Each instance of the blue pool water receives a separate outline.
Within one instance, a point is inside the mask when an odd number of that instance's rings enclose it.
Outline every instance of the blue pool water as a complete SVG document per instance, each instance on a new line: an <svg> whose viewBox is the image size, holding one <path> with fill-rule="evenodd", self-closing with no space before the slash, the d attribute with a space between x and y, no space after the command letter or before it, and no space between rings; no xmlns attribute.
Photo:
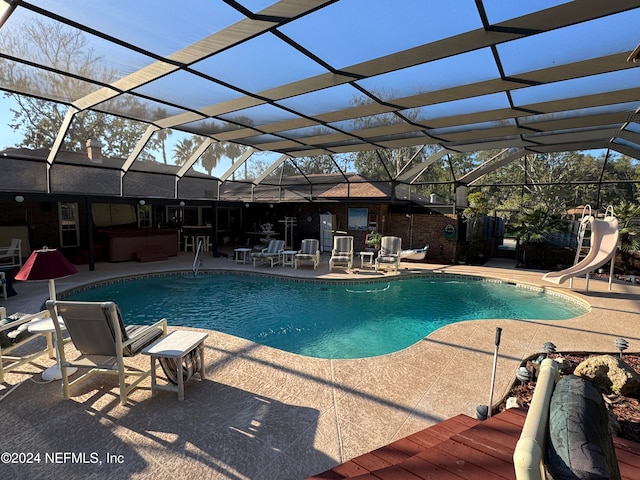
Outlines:
<svg viewBox="0 0 640 480"><path fill-rule="evenodd" d="M194 277L187 275L156 276L113 283L75 293L64 299L95 301L115 301L121 310L126 323L148 323L165 316L170 325L195 327L221 331L265 345L308 356L324 358L358 358L381 355L408 347L442 326L456 322L474 319L537 319L558 320L572 318L587 312L587 306L536 289L520 288L509 284L446 276L442 278L422 277L378 283L334 283L300 282L259 275L227 273Z"/></svg>

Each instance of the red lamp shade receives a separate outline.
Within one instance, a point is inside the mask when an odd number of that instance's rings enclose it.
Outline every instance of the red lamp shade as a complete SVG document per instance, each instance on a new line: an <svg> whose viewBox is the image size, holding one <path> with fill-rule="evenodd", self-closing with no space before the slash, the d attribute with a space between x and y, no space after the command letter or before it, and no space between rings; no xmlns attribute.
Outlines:
<svg viewBox="0 0 640 480"><path fill-rule="evenodd" d="M16 280L26 281L49 280L49 298L55 301L56 297L54 279L68 276L77 273L77 269L56 249L49 249L45 246L44 248L33 252L15 277Z"/></svg>
<svg viewBox="0 0 640 480"><path fill-rule="evenodd" d="M26 281L47 280L65 277L77 273L77 269L56 249L49 249L46 246L42 249L33 251L23 266L15 277L16 280Z"/></svg>

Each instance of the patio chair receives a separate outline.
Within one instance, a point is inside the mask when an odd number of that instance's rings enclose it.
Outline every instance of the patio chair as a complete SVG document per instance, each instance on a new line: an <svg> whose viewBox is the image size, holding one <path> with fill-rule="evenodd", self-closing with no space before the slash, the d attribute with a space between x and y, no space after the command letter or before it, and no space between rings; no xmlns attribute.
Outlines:
<svg viewBox="0 0 640 480"><path fill-rule="evenodd" d="M294 267L297 269L300 264L313 264L314 270L317 269L320 259L319 240L315 239L303 239L301 244L301 248L298 253L294 257Z"/></svg>
<svg viewBox="0 0 640 480"><path fill-rule="evenodd" d="M352 267L353 261L353 244L354 236L334 236L334 243L329 262L329 271L331 272L335 266L345 266L349 271Z"/></svg>
<svg viewBox="0 0 640 480"><path fill-rule="evenodd" d="M9 246L0 247L0 265L7 267L11 266L22 267L22 259L21 246L22 240L17 238L13 238Z"/></svg>
<svg viewBox="0 0 640 480"><path fill-rule="evenodd" d="M259 260L261 264L269 262L271 267L280 263L281 259L281 254L284 249L285 245L284 240L279 240L273 239L270 240L267 248L263 249L259 252L255 252L251 254L253 261L253 265L255 268L257 263Z"/></svg>
<svg viewBox="0 0 640 480"><path fill-rule="evenodd" d="M400 237L390 236L383 236L381 239L381 246L375 261L375 270L377 271L381 268L392 267L396 272L399 270L402 239Z"/></svg>
<svg viewBox="0 0 640 480"><path fill-rule="evenodd" d="M4 382L5 373L14 371L26 364L31 362L37 358L46 354L50 358L54 358L54 352L51 332L41 333L32 333L28 331L28 323L33 320L38 319L48 318L50 313L46 310L35 314L25 314L17 313L7 317L5 307L0 307L0 382ZM40 337L45 337L46 341L46 348L42 349L42 346L34 344L33 348L29 349L26 344L31 342ZM19 355L10 355L21 347L25 345L24 349L20 350L26 353Z"/></svg>
<svg viewBox="0 0 640 480"><path fill-rule="evenodd" d="M127 396L137 385L151 374L150 366L145 370L127 366L124 357L133 357L139 354L142 349L167 333L167 322L164 318L151 325L124 325L119 309L114 302L92 302L56 301L48 300L46 305L54 322L57 345L62 345L62 328L59 322L64 318L64 325L74 346L79 354L74 359L69 360L63 348L59 348L57 353L62 375L63 397L68 400L70 387L98 373L102 373L118 375L119 381L120 403L124 405L127 401ZM67 371L69 367L76 367L84 372L71 382ZM136 377L131 383L127 383L127 377Z"/></svg>

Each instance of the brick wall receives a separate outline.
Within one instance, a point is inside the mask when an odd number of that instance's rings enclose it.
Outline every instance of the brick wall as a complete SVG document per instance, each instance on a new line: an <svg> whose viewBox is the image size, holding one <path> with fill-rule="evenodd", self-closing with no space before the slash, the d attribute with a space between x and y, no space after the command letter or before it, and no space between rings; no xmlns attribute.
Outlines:
<svg viewBox="0 0 640 480"><path fill-rule="evenodd" d="M319 232L319 213L328 213L336 215L336 230L346 231L348 235L354 236L354 250L359 251L364 248L365 237L368 231L348 229L348 208L367 208L369 215L376 214L378 223L378 231L385 235L401 236L403 249L414 248L422 248L427 242L430 246L426 260L441 263L449 263L453 260L457 260L460 253L460 243L454 239L445 238L444 228L448 225L453 225L458 233L458 216L453 214L444 215L438 214L413 214L413 226L411 231L411 218L402 213L390 213L387 205L373 205L349 203L350 204L340 204L324 207L318 210L318 205L300 206L296 215L298 222L296 234L298 242L303 238L318 238ZM311 221L307 221L307 217L311 217Z"/></svg>
<svg viewBox="0 0 640 480"><path fill-rule="evenodd" d="M453 259L457 260L459 253L459 243L453 238L448 238L444 230L447 225L453 225L458 233L458 216L453 214L413 214L413 226L411 226L411 218L404 214L387 214L384 234L398 236L402 238L403 249L412 248L422 248L427 242L430 246L426 257L427 261L432 261L440 263L450 263Z"/></svg>

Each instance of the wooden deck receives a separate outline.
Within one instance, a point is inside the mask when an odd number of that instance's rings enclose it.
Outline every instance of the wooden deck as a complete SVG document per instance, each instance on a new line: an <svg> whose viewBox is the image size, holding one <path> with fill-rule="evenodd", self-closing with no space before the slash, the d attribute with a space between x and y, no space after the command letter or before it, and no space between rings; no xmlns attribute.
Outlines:
<svg viewBox="0 0 640 480"><path fill-rule="evenodd" d="M391 480L395 479L410 480L486 480L501 479L516 480L511 458L527 414L525 409L510 409L482 422L465 415L459 415L366 454L362 455L308 479L313 480L339 480L343 479L372 480ZM622 480L640 480L640 445L615 437L614 442Z"/></svg>

